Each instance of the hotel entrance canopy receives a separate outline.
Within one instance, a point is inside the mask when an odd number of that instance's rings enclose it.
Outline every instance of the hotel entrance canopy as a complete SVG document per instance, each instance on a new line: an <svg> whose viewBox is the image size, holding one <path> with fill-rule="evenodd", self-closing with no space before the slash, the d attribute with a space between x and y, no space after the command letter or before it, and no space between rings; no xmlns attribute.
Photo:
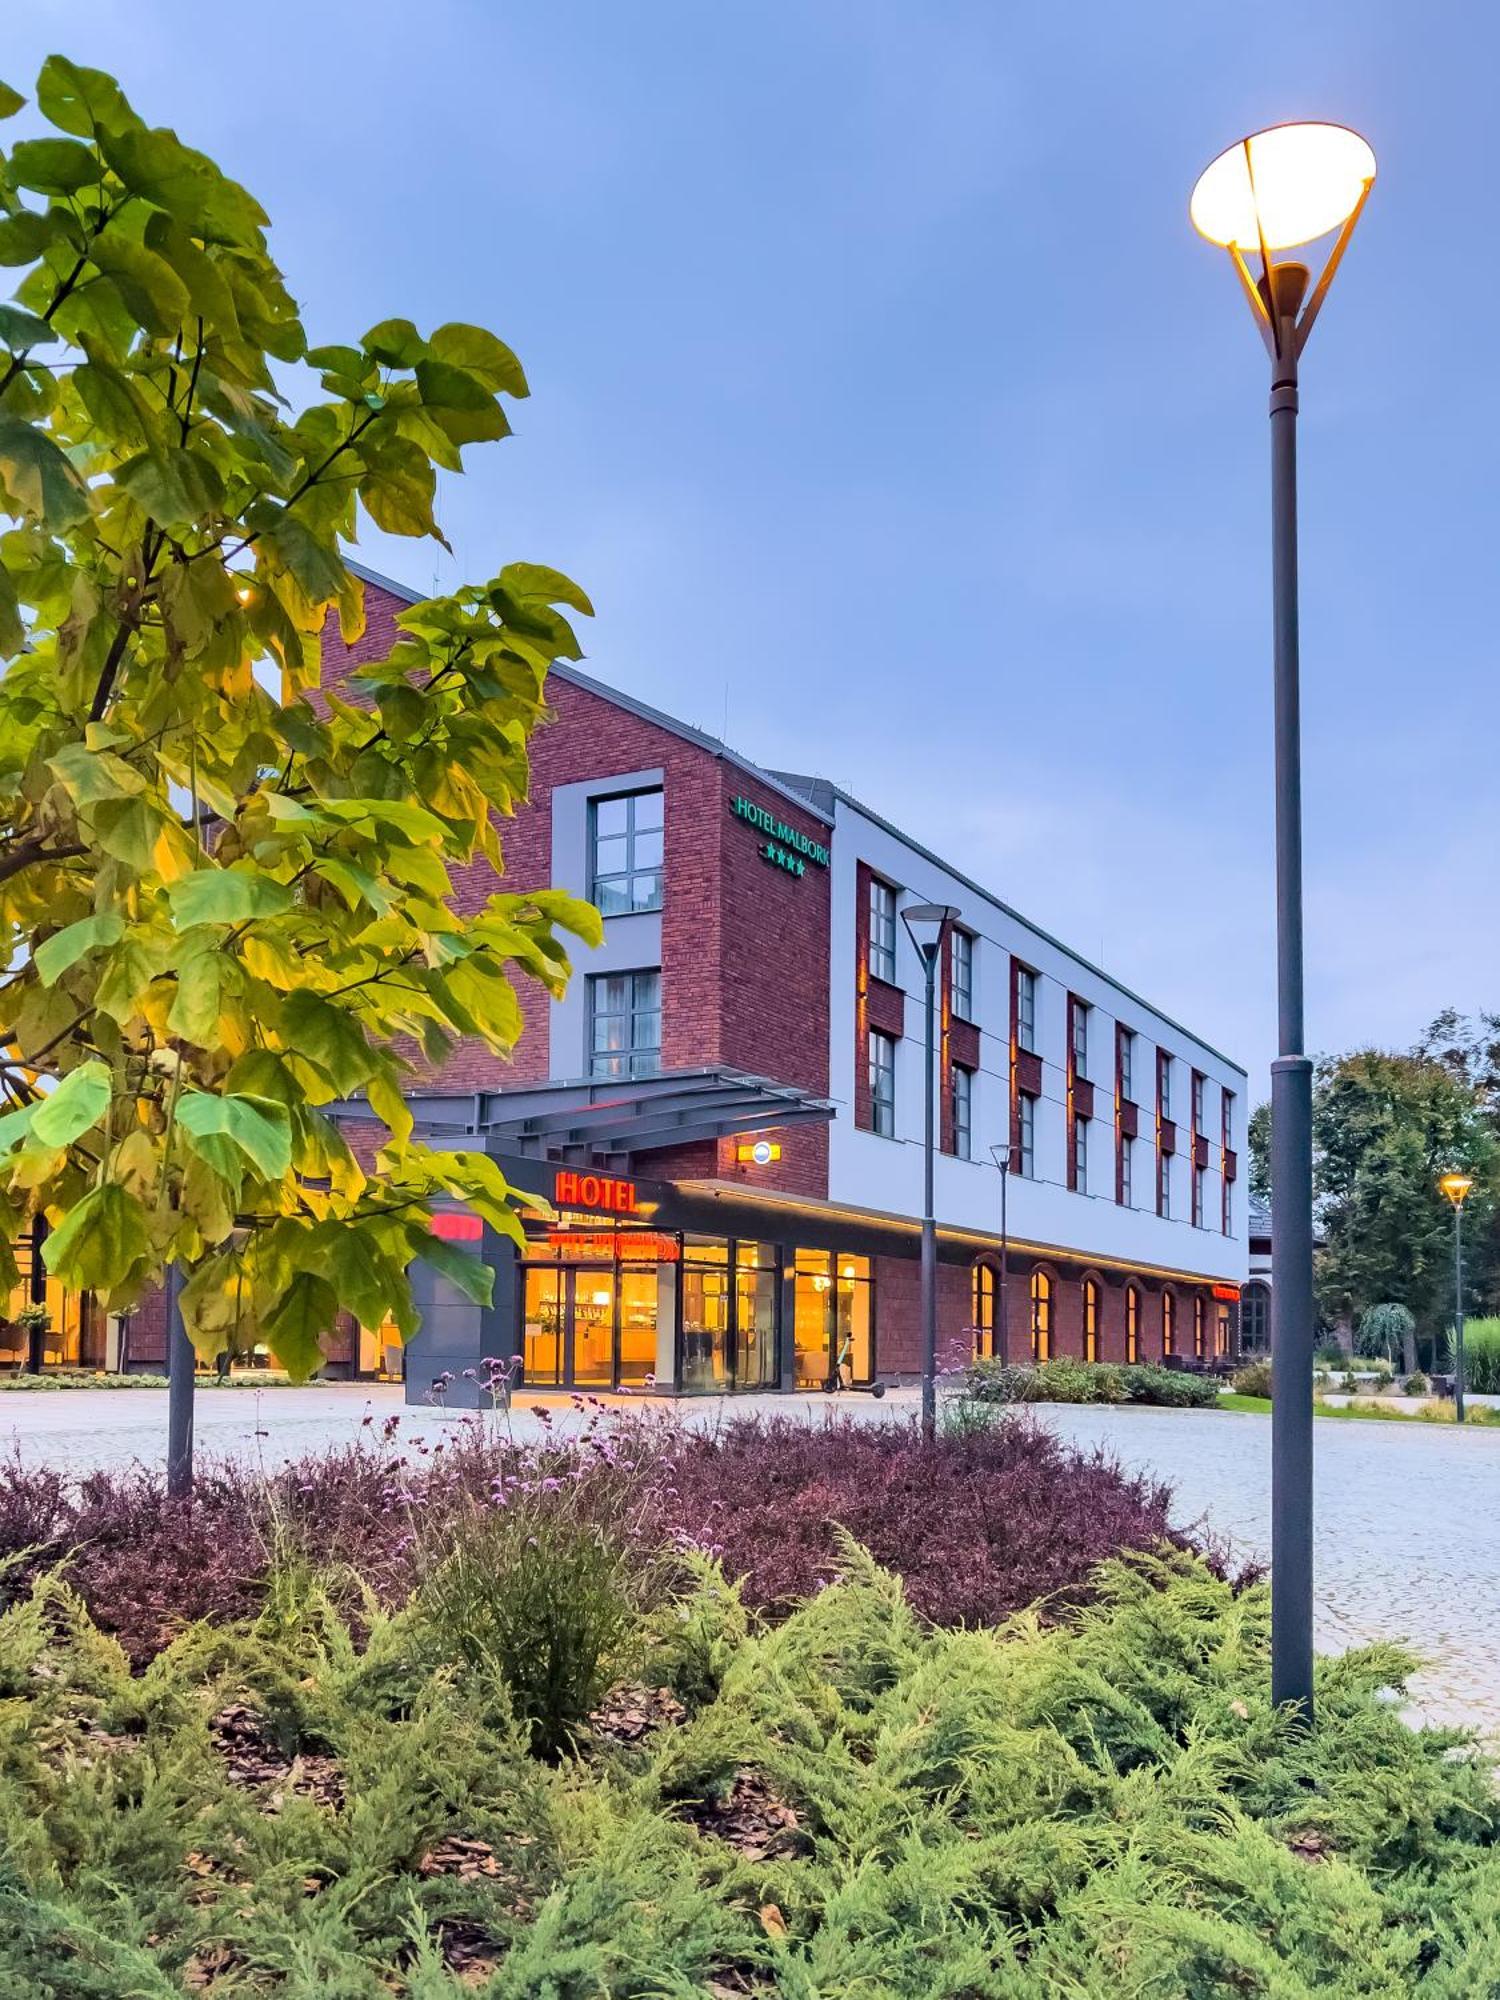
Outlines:
<svg viewBox="0 0 1500 2000"><path fill-rule="evenodd" d="M470 1136L483 1141L487 1150L570 1164L608 1165L653 1150L833 1118L836 1106L799 1088L727 1068L690 1068L643 1077L551 1082L490 1092L414 1095L407 1100L424 1137Z"/></svg>

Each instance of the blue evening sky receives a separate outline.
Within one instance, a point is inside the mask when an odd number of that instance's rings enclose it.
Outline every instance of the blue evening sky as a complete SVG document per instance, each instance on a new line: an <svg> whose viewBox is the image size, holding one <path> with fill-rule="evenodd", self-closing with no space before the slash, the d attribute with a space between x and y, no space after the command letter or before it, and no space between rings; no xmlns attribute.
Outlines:
<svg viewBox="0 0 1500 2000"><path fill-rule="evenodd" d="M421 0L258 0L254 9L34 0L5 33L3 71L25 89L49 47L116 70L143 112L207 149L259 195L314 339L340 340L389 315L489 323L521 353L534 391L506 445L480 449L442 507L458 559L368 535L364 558L419 586L481 577L516 556L567 568L595 598L590 670L773 763L824 771L1251 1067L1257 1097L1274 1044L1265 360L1226 260L1191 234L1185 201L1199 167L1247 128L1304 115L1355 123L1375 145L1382 176L1303 366L1302 488L1310 1037L1315 1049L1410 1039L1441 1005L1500 1005L1494 639L1497 261L1493 251L1495 23L1478 4L999 5L831 0Z"/></svg>

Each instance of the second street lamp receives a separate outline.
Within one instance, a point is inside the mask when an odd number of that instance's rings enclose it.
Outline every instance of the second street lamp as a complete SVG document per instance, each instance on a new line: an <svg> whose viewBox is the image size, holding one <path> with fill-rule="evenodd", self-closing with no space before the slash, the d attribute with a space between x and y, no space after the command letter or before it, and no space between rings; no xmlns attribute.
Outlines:
<svg viewBox="0 0 1500 2000"><path fill-rule="evenodd" d="M936 973L946 938L959 913L953 905L913 904L902 909L903 921L924 969L924 1192L921 1249L921 1421L923 1437L930 1442L936 1436L936 1236L934 1184L935 1110Z"/></svg>
<svg viewBox="0 0 1500 2000"><path fill-rule="evenodd" d="M999 1321L999 1353L1002 1366L1008 1366L1007 1268L1008 1264L1008 1231L1007 1192L1012 1147L1008 1140L991 1145L990 1151L1000 1175L1001 1186L1000 1209L1000 1264L997 1308Z"/></svg>
<svg viewBox="0 0 1500 2000"><path fill-rule="evenodd" d="M1299 359L1375 179L1375 157L1363 137L1335 124L1281 125L1246 138L1213 160L1194 186L1189 213L1198 233L1228 251L1271 361L1272 518L1276 865L1279 1055L1272 1072L1272 1349L1277 1391L1272 1412L1272 1698L1311 1720L1313 1684L1313 1436L1312 1383L1314 1328L1311 1105L1312 1077L1304 1033L1296 443ZM1338 235L1315 285L1307 265L1274 255L1336 231ZM1246 257L1260 264L1254 278Z"/></svg>
<svg viewBox="0 0 1500 2000"><path fill-rule="evenodd" d="M1460 1424L1466 1422L1466 1399L1464 1338L1465 1324L1463 1285L1462 1211L1464 1202L1473 1187L1472 1177L1456 1171L1440 1177L1438 1186L1452 1206L1454 1217L1454 1272L1455 1276L1454 1357L1455 1417Z"/></svg>

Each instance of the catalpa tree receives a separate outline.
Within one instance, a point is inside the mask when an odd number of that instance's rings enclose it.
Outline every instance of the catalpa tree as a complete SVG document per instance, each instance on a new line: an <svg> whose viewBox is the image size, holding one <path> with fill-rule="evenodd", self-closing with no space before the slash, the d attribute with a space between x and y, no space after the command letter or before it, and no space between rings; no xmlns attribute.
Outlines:
<svg viewBox="0 0 1500 2000"><path fill-rule="evenodd" d="M455 906L452 871L479 857L501 870L495 821L523 791L549 663L579 654L565 611L591 608L567 577L529 563L404 612L396 645L341 691L317 692L322 626L332 610L351 641L362 631L361 587L342 554L363 512L384 531L444 540L432 513L437 471L461 471L464 448L508 435L502 399L528 393L517 358L480 327L385 321L355 344L309 347L250 194L168 130L147 127L110 77L54 57L43 66L28 124L52 129L0 151L0 261L21 279L0 319L0 747L0 1261L14 1283L11 1241L44 1216L46 1267L65 1283L128 1306L174 1262L185 1272L184 1316L200 1353L263 1340L295 1376L308 1373L338 1309L413 1329L407 1266L425 1257L480 1301L490 1273L430 1228L434 1200L458 1196L501 1232L520 1233L504 1179L484 1155L418 1144L401 1086L411 1062L439 1064L457 1036L509 1049L521 1026L513 968L559 991L569 970L559 931L597 941L596 913L561 893L494 894L472 915ZM362 1092L385 1133L372 1171L361 1166L323 1107ZM317 375L321 398L296 409L286 384ZM23 96L0 86L0 114L21 112Z"/></svg>

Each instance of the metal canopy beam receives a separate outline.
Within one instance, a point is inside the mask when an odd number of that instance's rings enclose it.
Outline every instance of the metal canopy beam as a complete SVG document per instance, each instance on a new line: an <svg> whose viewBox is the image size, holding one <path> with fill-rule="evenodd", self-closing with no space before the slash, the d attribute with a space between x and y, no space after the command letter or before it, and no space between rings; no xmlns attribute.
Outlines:
<svg viewBox="0 0 1500 2000"><path fill-rule="evenodd" d="M619 1155L833 1117L834 1105L801 1089L729 1069L698 1068L629 1079L590 1079L482 1093L442 1093L410 1100L418 1128L451 1136L462 1134L483 1142L498 1142L526 1157L570 1159ZM368 1116L367 1108L357 1102L331 1108L348 1117Z"/></svg>

